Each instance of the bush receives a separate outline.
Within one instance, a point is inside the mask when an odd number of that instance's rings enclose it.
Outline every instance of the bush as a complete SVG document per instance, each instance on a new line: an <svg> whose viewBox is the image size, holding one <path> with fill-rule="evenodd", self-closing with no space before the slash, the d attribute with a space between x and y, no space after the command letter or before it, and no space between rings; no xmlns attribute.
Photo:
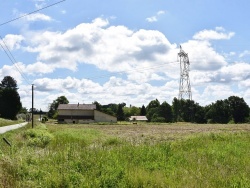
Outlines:
<svg viewBox="0 0 250 188"><path fill-rule="evenodd" d="M163 117L156 117L152 118L151 122L165 122L165 118Z"/></svg>
<svg viewBox="0 0 250 188"><path fill-rule="evenodd" d="M42 123L46 123L44 122L48 121L48 119L45 115L42 119Z"/></svg>
<svg viewBox="0 0 250 188"><path fill-rule="evenodd" d="M30 146L41 147L43 148L47 146L53 139L53 135L49 133L46 129L42 128L43 129L36 128L38 129L31 129L24 132L24 138L26 138L28 140L27 145Z"/></svg>

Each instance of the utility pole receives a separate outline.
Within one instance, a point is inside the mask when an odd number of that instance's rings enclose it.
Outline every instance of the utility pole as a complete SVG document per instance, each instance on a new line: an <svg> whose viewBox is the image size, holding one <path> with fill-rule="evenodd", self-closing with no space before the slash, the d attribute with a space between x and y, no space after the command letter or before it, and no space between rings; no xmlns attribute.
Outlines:
<svg viewBox="0 0 250 188"><path fill-rule="evenodd" d="M190 86L189 71L190 70L189 67L190 63L189 62L188 54L184 52L184 51L180 45L180 52L178 54L179 59L180 63L180 80L179 91L179 95L178 99L180 100L186 98L190 100L192 100L191 85Z"/></svg>
<svg viewBox="0 0 250 188"><path fill-rule="evenodd" d="M32 120L32 128L34 128L34 120L33 116L34 110L34 84L32 84L32 118L31 116Z"/></svg>

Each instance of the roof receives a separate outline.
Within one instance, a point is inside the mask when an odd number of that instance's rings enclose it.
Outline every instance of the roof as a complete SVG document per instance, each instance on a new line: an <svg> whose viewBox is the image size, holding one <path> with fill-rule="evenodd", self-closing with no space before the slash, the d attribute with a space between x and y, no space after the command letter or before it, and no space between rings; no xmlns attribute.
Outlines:
<svg viewBox="0 0 250 188"><path fill-rule="evenodd" d="M96 109L96 105L94 104L59 104L58 109L59 110L94 110Z"/></svg>
<svg viewBox="0 0 250 188"><path fill-rule="evenodd" d="M146 116L132 116L128 119L132 121L134 120L137 121L147 121L148 120Z"/></svg>

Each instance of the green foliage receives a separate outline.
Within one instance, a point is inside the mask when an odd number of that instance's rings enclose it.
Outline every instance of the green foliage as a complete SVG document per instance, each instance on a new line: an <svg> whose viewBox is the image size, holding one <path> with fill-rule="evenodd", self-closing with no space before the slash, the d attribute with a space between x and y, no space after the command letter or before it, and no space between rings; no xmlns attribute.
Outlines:
<svg viewBox="0 0 250 188"><path fill-rule="evenodd" d="M151 122L162 122L162 123L166 122L164 117L159 117L155 114L154 114L151 120Z"/></svg>
<svg viewBox="0 0 250 188"><path fill-rule="evenodd" d="M23 121L15 121L6 119L0 118L0 127L11 125L17 124Z"/></svg>
<svg viewBox="0 0 250 188"><path fill-rule="evenodd" d="M123 109L123 105L121 104L119 104L118 107L116 115L117 116L117 120L120 121L124 121L125 119L125 117Z"/></svg>
<svg viewBox="0 0 250 188"><path fill-rule="evenodd" d="M243 98L240 98L236 96L232 96L228 98L228 101L230 108L231 115L235 123L242 123L246 122L246 121L249 116L249 107L246 103Z"/></svg>
<svg viewBox="0 0 250 188"><path fill-rule="evenodd" d="M1 82L0 84L0 88L3 89L7 89L16 90L18 89L17 86L16 80L10 76L5 76Z"/></svg>
<svg viewBox="0 0 250 188"><path fill-rule="evenodd" d="M139 108L134 106L129 106L131 107L123 107L123 108L125 119L127 119L131 116L139 116L140 114L140 109Z"/></svg>
<svg viewBox="0 0 250 188"><path fill-rule="evenodd" d="M45 127L44 127L41 126L34 129L30 129L26 131L25 131L23 136L27 139L27 145L30 146L39 147L43 148L47 146L53 139L53 135L48 132Z"/></svg>
<svg viewBox="0 0 250 188"><path fill-rule="evenodd" d="M157 99L152 101L151 101L147 107L147 117L149 121L154 122L172 122L173 118L173 114L171 106L166 102L163 102L161 105Z"/></svg>
<svg viewBox="0 0 250 188"><path fill-rule="evenodd" d="M201 187L249 187L250 183L250 170L248 167L250 163L249 157L250 153L249 147L250 137L248 132L242 133L213 133L193 135L189 137L169 142L143 142L135 144L116 137L105 136L100 132L90 129L79 129L79 126L70 128L62 126L60 130L53 126L49 127L49 132L44 125L34 132L25 131L26 136L25 141L29 138L38 137L40 131L46 131L53 135L53 141L43 149L39 147L32 147L25 145L18 146L12 148L11 152L1 145L0 166L0 187L42 187L84 187ZM18 134L13 134L12 140L19 138ZM86 146L80 144L80 140L85 140ZM95 140L101 137L106 137L102 140Z"/></svg>
<svg viewBox="0 0 250 188"><path fill-rule="evenodd" d="M229 122L230 118L230 108L227 100L217 100L216 102L211 104L211 105L207 107L206 119L210 119L210 122L213 123L221 123L225 124Z"/></svg>
<svg viewBox="0 0 250 188"><path fill-rule="evenodd" d="M17 86L16 82L13 77L7 76L1 81L0 88L0 113L2 118L11 119L13 120L17 118L16 117L17 113L21 110L22 106L20 99L19 93L17 91Z"/></svg>
<svg viewBox="0 0 250 188"><path fill-rule="evenodd" d="M158 99L157 99L150 101L150 102L146 108L147 111L154 108L158 108L160 105L160 101L159 103Z"/></svg>
<svg viewBox="0 0 250 188"><path fill-rule="evenodd" d="M232 96L227 99L223 100L218 100L205 108L207 109L206 115L206 119L207 119L212 123L225 123L223 124L230 123L228 122L232 119L234 123L242 123L246 122L249 116L249 107L245 102L243 98L241 98L234 96Z"/></svg>
<svg viewBox="0 0 250 188"><path fill-rule="evenodd" d="M67 104L69 103L68 99L64 96L61 96L59 97L55 100L53 101L49 107L48 116L50 118L57 118L57 109L60 103L61 104Z"/></svg>
<svg viewBox="0 0 250 188"><path fill-rule="evenodd" d="M142 107L140 111L140 115L142 116L146 116L147 112L146 113L146 109L144 105L142 105Z"/></svg>

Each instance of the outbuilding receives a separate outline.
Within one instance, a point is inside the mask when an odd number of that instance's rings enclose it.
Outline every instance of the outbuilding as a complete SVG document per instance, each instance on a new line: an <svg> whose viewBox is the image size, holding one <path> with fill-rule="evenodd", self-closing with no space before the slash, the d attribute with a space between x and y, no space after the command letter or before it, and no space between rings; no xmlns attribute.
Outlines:
<svg viewBox="0 0 250 188"><path fill-rule="evenodd" d="M147 117L145 116L132 116L128 119L131 121L148 121Z"/></svg>
<svg viewBox="0 0 250 188"><path fill-rule="evenodd" d="M58 118L57 118L59 123L84 123L103 122L112 122L116 123L117 122L117 118L113 116L107 114L100 111L96 110L96 105L94 104L60 104L58 107Z"/></svg>

